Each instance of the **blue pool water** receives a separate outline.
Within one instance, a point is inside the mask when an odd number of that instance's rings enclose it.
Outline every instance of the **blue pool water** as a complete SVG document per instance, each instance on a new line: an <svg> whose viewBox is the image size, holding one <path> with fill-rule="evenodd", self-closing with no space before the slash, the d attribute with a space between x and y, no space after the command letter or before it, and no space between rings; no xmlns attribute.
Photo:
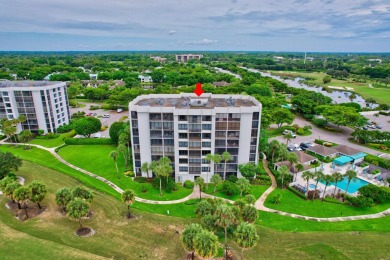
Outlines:
<svg viewBox="0 0 390 260"><path fill-rule="evenodd" d="M309 184L309 189L315 189L315 186L317 185L313 184Z"/></svg>
<svg viewBox="0 0 390 260"><path fill-rule="evenodd" d="M360 187L368 185L369 183L359 178L356 178L352 180L351 181L348 188L348 193L352 194L353 193L357 192ZM343 180L338 182L337 184L337 188L339 188L345 191L348 183L348 178L345 177ZM335 186L335 182L334 184L333 182L329 184L329 186L331 185ZM322 182L320 182L324 184L326 183Z"/></svg>

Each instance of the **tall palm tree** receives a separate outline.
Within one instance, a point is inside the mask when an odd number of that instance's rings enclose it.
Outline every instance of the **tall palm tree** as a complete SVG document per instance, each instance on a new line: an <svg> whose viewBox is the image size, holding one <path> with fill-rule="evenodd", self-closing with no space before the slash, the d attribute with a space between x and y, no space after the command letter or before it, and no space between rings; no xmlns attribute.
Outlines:
<svg viewBox="0 0 390 260"><path fill-rule="evenodd" d="M120 144L117 146L117 150L119 154L120 152L123 156L125 163L126 170L128 167L128 162L127 158L128 158L126 154L127 153L127 149L125 145L124 144Z"/></svg>
<svg viewBox="0 0 390 260"><path fill-rule="evenodd" d="M294 136L290 133L286 133L288 134L284 135L284 137L286 140L286 146L287 146L289 142L293 137Z"/></svg>
<svg viewBox="0 0 390 260"><path fill-rule="evenodd" d="M322 198L322 202L324 201L326 190L329 184L334 181L333 176L331 175L324 175L322 179L325 183L325 186Z"/></svg>
<svg viewBox="0 0 390 260"><path fill-rule="evenodd" d="M285 176L288 176L289 174L289 168L288 170L287 166L284 165L280 167L278 171L281 177L282 183L282 188L281 186L282 190L284 186L284 180Z"/></svg>
<svg viewBox="0 0 390 260"><path fill-rule="evenodd" d="M127 206L127 215L129 219L131 215L130 212L130 208L131 204L135 201L136 198L134 190L128 189L124 191L123 192L121 196L122 200Z"/></svg>
<svg viewBox="0 0 390 260"><path fill-rule="evenodd" d="M227 161L231 160L231 156L229 152L227 151L226 151L222 153L222 157L224 161L224 175L223 179L226 180L226 167Z"/></svg>
<svg viewBox="0 0 390 260"><path fill-rule="evenodd" d="M112 150L114 151L111 151L109 156L111 157L109 158L112 158L116 167L116 171L117 171L118 178L120 178L119 174L118 165L117 167L118 152L116 150Z"/></svg>
<svg viewBox="0 0 390 260"><path fill-rule="evenodd" d="M225 248L227 248L227 228L234 223L235 217L235 216L231 207L227 206L224 202L224 204L219 205L216 207L215 214L217 217L217 218L214 223L220 227L224 228L225 234Z"/></svg>
<svg viewBox="0 0 390 260"><path fill-rule="evenodd" d="M317 171L319 172L315 172L313 178L316 182L315 187L315 189L312 196L312 202L314 199L314 197L317 191L318 182L322 179L324 175L322 171Z"/></svg>
<svg viewBox="0 0 390 260"><path fill-rule="evenodd" d="M208 189L209 177L209 173L211 173L211 165L214 159L214 155L210 153L206 154L205 158L203 159L209 163L208 166L207 178L206 183L206 190Z"/></svg>
<svg viewBox="0 0 390 260"><path fill-rule="evenodd" d="M289 167L288 168L290 172L291 170L292 169L294 164L298 162L298 157L296 153L291 152L287 154L287 158L286 158L289 163ZM294 178L295 180L295 170L293 170Z"/></svg>
<svg viewBox="0 0 390 260"><path fill-rule="evenodd" d="M150 168L148 163L146 162L144 162L141 166L141 172L145 172L146 173L148 178L149 178L149 172Z"/></svg>
<svg viewBox="0 0 390 260"><path fill-rule="evenodd" d="M350 182L354 179L357 178L357 174L356 171L352 170L349 170L344 174L345 178L346 176L348 181L347 182L346 191L344 192L348 193L348 190Z"/></svg>
<svg viewBox="0 0 390 260"><path fill-rule="evenodd" d="M303 171L302 178L307 182L306 189L306 193L308 197L309 191L309 184L310 178L311 180L314 176L313 173L309 171L305 171L304 173Z"/></svg>
<svg viewBox="0 0 390 260"><path fill-rule="evenodd" d="M214 174L215 174L217 170L217 166L222 160L222 158L220 154L214 154L213 160L214 164Z"/></svg>
<svg viewBox="0 0 390 260"><path fill-rule="evenodd" d="M336 172L332 174L333 180L334 178L335 185L334 194L333 192L333 196L334 198L336 193L337 187L338 182L343 180L344 176L340 173L338 172Z"/></svg>
<svg viewBox="0 0 390 260"><path fill-rule="evenodd" d="M271 153L271 162L274 162L274 159L275 153L278 149L280 147L280 143L276 140L272 140L269 144L269 149Z"/></svg>

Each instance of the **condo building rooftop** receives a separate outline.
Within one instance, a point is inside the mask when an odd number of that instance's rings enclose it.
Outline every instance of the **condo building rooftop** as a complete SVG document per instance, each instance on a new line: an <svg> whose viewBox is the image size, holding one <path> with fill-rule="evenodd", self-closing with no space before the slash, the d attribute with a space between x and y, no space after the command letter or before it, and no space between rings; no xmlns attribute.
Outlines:
<svg viewBox="0 0 390 260"><path fill-rule="evenodd" d="M137 106L162 107L172 107L180 109L212 109L218 107L251 107L261 105L253 97L245 95L215 95L208 93L203 94L199 97L194 94L186 93L179 94L157 95L147 95L141 96L136 99L132 103Z"/></svg>
<svg viewBox="0 0 390 260"><path fill-rule="evenodd" d="M23 81L10 81L6 80L4 81L0 81L0 88L17 87L33 87L52 86L56 85L58 84L63 82L56 81L58 82L52 81L27 81L29 80Z"/></svg>

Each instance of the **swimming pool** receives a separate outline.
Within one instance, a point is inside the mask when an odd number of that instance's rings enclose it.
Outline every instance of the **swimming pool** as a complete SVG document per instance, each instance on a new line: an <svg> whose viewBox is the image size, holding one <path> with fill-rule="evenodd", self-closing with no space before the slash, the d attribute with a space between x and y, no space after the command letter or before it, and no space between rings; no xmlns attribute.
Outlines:
<svg viewBox="0 0 390 260"><path fill-rule="evenodd" d="M315 189L316 185L314 184L309 184L309 189Z"/></svg>
<svg viewBox="0 0 390 260"><path fill-rule="evenodd" d="M356 178L352 179L348 187L348 193L351 194L357 192L359 188L365 186L369 184L368 182L363 180L359 178ZM338 182L337 184L337 188L339 188L345 191L348 183L348 178L346 177L345 176L343 180ZM333 182L328 185L331 186L331 185L335 186L335 183ZM325 184L326 183L321 181L321 183Z"/></svg>

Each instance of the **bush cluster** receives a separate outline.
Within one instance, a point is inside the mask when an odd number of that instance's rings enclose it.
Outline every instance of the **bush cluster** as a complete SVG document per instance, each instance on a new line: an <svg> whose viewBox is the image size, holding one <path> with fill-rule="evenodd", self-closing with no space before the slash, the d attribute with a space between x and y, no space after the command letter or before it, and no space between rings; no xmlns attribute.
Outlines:
<svg viewBox="0 0 390 260"><path fill-rule="evenodd" d="M147 183L148 181L149 180L145 177L137 176L139 177L135 177L133 180L136 182L141 183Z"/></svg>
<svg viewBox="0 0 390 260"><path fill-rule="evenodd" d="M183 186L188 189L193 189L194 187L194 183L192 181L188 180L187 180L185 182L184 180Z"/></svg>
<svg viewBox="0 0 390 260"><path fill-rule="evenodd" d="M369 163L376 164L373 162L377 162L377 165L383 168L388 169L390 166L390 160L389 160L379 157L371 155L367 155L364 160Z"/></svg>
<svg viewBox="0 0 390 260"><path fill-rule="evenodd" d="M287 184L287 189L289 190L296 195L301 198L305 200L307 199L305 195L306 194L303 194L297 190L292 187L288 185Z"/></svg>
<svg viewBox="0 0 390 260"><path fill-rule="evenodd" d="M164 191L169 192L176 191L177 189L176 184L173 178L172 177L168 177L168 182L166 177L165 179L165 177L161 179L161 187ZM154 178L152 184L156 189L159 189L160 187L160 178Z"/></svg>

